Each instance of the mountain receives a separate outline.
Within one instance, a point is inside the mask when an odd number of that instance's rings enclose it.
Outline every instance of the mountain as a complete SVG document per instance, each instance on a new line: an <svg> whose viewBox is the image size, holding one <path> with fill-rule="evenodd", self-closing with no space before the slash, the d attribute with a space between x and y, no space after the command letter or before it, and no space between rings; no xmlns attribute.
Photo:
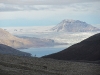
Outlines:
<svg viewBox="0 0 100 75"><path fill-rule="evenodd" d="M60 44L59 43L55 43L55 41L50 39L43 39L32 37L27 37L21 36L23 37L17 36L15 36L6 31L7 30L0 29L0 44L4 44L11 47L18 49L23 48L37 47L53 46L56 45Z"/></svg>
<svg viewBox="0 0 100 75"><path fill-rule="evenodd" d="M14 36L8 32L0 28L0 44L6 44L4 45L10 46L14 48L26 48L32 46L32 44L29 40L16 37L17 36Z"/></svg>
<svg viewBox="0 0 100 75"><path fill-rule="evenodd" d="M24 52L22 52L11 47L1 44L0 45L0 54L6 54L11 55L24 56L31 56L31 54Z"/></svg>
<svg viewBox="0 0 100 75"><path fill-rule="evenodd" d="M100 29L97 28L92 26L93 25L88 24L85 22L84 22L77 20L64 20L61 22L56 26L50 29L50 31L63 32L87 32L96 31L100 31Z"/></svg>
<svg viewBox="0 0 100 75"><path fill-rule="evenodd" d="M63 45L64 44L64 45L68 43L57 43L53 40L51 39L40 38L42 39L34 37L21 36L16 36L18 37L29 40L30 41L33 43L33 47L47 47L57 45Z"/></svg>
<svg viewBox="0 0 100 75"><path fill-rule="evenodd" d="M45 56L42 57L45 58L50 58L62 60L81 60L94 61L98 61L99 60L100 62L100 33L96 34L95 35L88 38L79 43L73 45L68 48L61 51L57 53L52 54Z"/></svg>

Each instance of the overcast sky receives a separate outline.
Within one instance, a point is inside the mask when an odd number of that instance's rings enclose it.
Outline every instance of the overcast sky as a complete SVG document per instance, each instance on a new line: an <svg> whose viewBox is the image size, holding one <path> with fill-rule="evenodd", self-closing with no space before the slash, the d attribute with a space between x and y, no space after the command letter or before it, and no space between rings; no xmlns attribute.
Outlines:
<svg viewBox="0 0 100 75"><path fill-rule="evenodd" d="M84 21L95 26L98 25L99 27L100 21L100 0L0 0L0 24L1 28L3 26L26 26L43 25L55 25L62 21L64 19L71 19Z"/></svg>

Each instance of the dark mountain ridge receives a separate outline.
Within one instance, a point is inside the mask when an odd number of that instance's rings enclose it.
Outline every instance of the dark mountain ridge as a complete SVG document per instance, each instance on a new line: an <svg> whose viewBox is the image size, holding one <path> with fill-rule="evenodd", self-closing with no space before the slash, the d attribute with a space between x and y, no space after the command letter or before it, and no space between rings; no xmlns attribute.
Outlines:
<svg viewBox="0 0 100 75"><path fill-rule="evenodd" d="M22 52L11 47L1 44L0 45L0 54L6 54L11 55L24 56L29 56L30 58L31 54L30 53Z"/></svg>
<svg viewBox="0 0 100 75"><path fill-rule="evenodd" d="M61 51L57 53L52 54L45 56L42 57L45 58L51 58L61 60L81 60L92 61L96 61L100 60L100 33L97 34L86 39L79 43L73 45L68 48Z"/></svg>

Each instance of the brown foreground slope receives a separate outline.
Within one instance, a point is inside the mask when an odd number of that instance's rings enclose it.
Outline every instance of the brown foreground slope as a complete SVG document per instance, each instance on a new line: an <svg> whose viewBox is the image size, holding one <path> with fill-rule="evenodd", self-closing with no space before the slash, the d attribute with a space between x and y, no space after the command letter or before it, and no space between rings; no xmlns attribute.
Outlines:
<svg viewBox="0 0 100 75"><path fill-rule="evenodd" d="M14 48L20 48L27 47L25 48L32 46L32 43L26 39L19 38L12 35L8 32L0 28L0 44L4 44L8 46L10 46Z"/></svg>
<svg viewBox="0 0 100 75"><path fill-rule="evenodd" d="M45 56L42 58L50 58L62 60L79 60L94 61L100 61L100 33L99 33L95 35L90 37L87 39L82 41L82 42L75 44L64 50L60 51L60 52Z"/></svg>
<svg viewBox="0 0 100 75"><path fill-rule="evenodd" d="M43 39L32 37L23 37L25 36L21 37L18 37L13 35L6 31L2 29L0 29L0 44L4 44L11 47L18 49L21 48L26 48L35 47L39 47L52 46L59 44L60 43L55 43L54 40L48 39Z"/></svg>
<svg viewBox="0 0 100 75"><path fill-rule="evenodd" d="M39 58L33 57L35 58L31 57L32 58L28 57L22 57L7 55L1 55L0 53L0 75L100 75L100 65L98 64L89 63L79 62L75 62L65 61L50 59Z"/></svg>

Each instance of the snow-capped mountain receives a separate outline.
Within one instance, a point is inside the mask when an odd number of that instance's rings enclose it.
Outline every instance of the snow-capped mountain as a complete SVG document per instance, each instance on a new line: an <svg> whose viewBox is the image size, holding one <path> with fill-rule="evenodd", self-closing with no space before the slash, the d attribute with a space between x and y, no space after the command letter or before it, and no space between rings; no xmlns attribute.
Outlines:
<svg viewBox="0 0 100 75"><path fill-rule="evenodd" d="M96 31L100 31L100 29L92 26L93 25L88 24L85 22L84 22L77 20L64 20L61 22L56 26L50 29L51 31L62 32L87 32Z"/></svg>
<svg viewBox="0 0 100 75"><path fill-rule="evenodd" d="M65 43L74 44L79 42L87 38L92 35L96 34L96 33L100 32L100 30L97 26L97 28L92 26L93 25L90 25L84 22L77 20L64 20L56 26L54 28L54 25L50 26L40 26L24 27L14 27L10 28L12 27L2 28L5 30L9 32L14 35L19 36L33 37L40 38L40 39L41 40L42 40L47 41L49 41L45 39L49 39L53 40L58 43ZM37 40L35 39L35 40L32 38L35 42L36 40L35 45L34 43L35 46L36 44L37 43L40 45L40 43L41 41L39 42L38 43L37 41L38 40L39 41L39 40L38 38ZM44 42L45 45L49 45L47 44ZM51 42L48 42L48 43L52 42L49 40ZM99 32L94 32L97 31ZM32 40L31 42L33 43ZM67 32L69 33L66 33ZM42 44L43 46L43 43Z"/></svg>

